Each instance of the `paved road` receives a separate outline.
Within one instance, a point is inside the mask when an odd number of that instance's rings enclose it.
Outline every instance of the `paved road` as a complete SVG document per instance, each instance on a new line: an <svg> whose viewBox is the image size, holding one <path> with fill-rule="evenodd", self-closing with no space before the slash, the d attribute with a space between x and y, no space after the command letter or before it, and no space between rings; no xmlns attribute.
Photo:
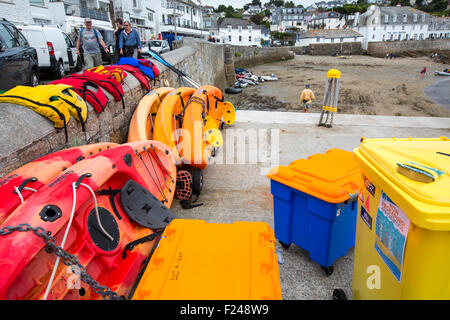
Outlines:
<svg viewBox="0 0 450 320"><path fill-rule="evenodd" d="M450 77L441 76L437 81L428 87L424 89L425 94L435 103L447 108L450 109Z"/></svg>

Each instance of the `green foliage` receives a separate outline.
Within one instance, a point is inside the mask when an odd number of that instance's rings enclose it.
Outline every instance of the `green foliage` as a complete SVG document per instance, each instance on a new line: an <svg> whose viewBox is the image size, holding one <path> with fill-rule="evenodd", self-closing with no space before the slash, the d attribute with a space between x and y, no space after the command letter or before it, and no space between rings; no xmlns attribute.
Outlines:
<svg viewBox="0 0 450 320"><path fill-rule="evenodd" d="M251 21L256 24L259 25L265 24L264 20L263 22L264 17L265 17L263 13L259 13L259 14L254 15L250 17L250 21Z"/></svg>
<svg viewBox="0 0 450 320"><path fill-rule="evenodd" d="M285 5L284 0L271 0L265 4L268 5L266 6L273 5L277 7L283 7Z"/></svg>
<svg viewBox="0 0 450 320"><path fill-rule="evenodd" d="M427 12L432 13L438 15L448 15L450 10L446 10L448 4L448 0L433 0L430 4L426 5L418 5L418 9ZM423 3L422 1L421 4Z"/></svg>
<svg viewBox="0 0 450 320"><path fill-rule="evenodd" d="M285 3L285 7L288 8L295 8L295 5L293 1L288 1Z"/></svg>
<svg viewBox="0 0 450 320"><path fill-rule="evenodd" d="M235 51L235 57L241 57L242 53L241 55L241 52L237 51L236 53Z"/></svg>
<svg viewBox="0 0 450 320"><path fill-rule="evenodd" d="M364 2L359 2L355 4L346 4L340 7L337 7L333 9L333 10L342 14L353 14L357 12L363 13L367 11L367 9L370 5L369 3L362 1ZM330 10L327 11L331 11L331 8Z"/></svg>

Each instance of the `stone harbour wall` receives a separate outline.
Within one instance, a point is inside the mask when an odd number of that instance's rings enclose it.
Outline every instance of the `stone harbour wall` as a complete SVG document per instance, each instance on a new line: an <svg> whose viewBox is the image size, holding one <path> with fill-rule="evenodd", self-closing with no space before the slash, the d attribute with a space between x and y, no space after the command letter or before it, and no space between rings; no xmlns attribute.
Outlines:
<svg viewBox="0 0 450 320"><path fill-rule="evenodd" d="M55 129L52 122L28 108L18 105L6 103L0 103L0 178L23 165L31 161L53 152L70 147L100 142L126 143L127 139L130 120L140 100L147 92L133 75L128 74L123 84L125 109L120 101L114 101L113 97L105 91L109 101L104 112L98 114L88 103L88 117L86 123L86 132L82 132L80 123L72 117L68 124L68 143L65 143L64 129ZM239 47L240 52L244 53L243 59L229 59L235 56L230 52L237 52L228 50L228 59L226 63L225 45L216 44L185 38L179 48L163 55L165 59L177 68L183 71L197 82L203 85L213 85L223 90L233 79L227 79L225 69L228 68L229 73L234 79L234 64L240 67L249 67L245 63L249 63L251 55L258 56L258 64L276 60L286 59L287 50L268 51L263 48L247 48ZM190 85L183 81L172 71L158 62L155 62L161 72L158 81L149 80L152 89L163 86L179 87Z"/></svg>
<svg viewBox="0 0 450 320"><path fill-rule="evenodd" d="M373 42L369 42L368 45L367 53L374 56L380 57L384 57L390 53L396 54L417 53L421 54L428 53L444 51L450 50L450 39L445 39L433 40L427 39L429 40L419 40L397 41Z"/></svg>

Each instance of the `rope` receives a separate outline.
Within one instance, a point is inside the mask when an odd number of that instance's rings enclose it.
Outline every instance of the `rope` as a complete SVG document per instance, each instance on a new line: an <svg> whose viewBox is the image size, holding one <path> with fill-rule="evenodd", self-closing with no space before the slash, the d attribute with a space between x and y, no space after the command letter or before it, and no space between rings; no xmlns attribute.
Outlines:
<svg viewBox="0 0 450 320"><path fill-rule="evenodd" d="M22 204L24 201L24 199L19 188L16 185L15 188L14 186L16 194L18 194L19 197L21 201ZM27 187L23 187L23 190L34 191L32 192L37 192L37 190L32 188Z"/></svg>
<svg viewBox="0 0 450 320"><path fill-rule="evenodd" d="M151 174L141 155L141 154L136 151L136 153L139 157L147 171L153 182L157 188L161 195L164 200L161 202L166 202L168 201L163 193L160 189L160 187L156 182L154 178Z"/></svg>
<svg viewBox="0 0 450 320"><path fill-rule="evenodd" d="M76 182L72 182L73 194L73 200L71 214L60 246L63 250L68 234L69 230L73 221L74 216L76 209L76 192L77 188L76 186ZM83 183L79 183L88 189L94 199L96 214L98 223L100 228L111 241L115 240L106 231L101 224L98 209L96 197L94 192L91 187ZM58 256L55 263L51 276L44 295L43 300L47 300L48 295L50 291L59 263L60 257Z"/></svg>

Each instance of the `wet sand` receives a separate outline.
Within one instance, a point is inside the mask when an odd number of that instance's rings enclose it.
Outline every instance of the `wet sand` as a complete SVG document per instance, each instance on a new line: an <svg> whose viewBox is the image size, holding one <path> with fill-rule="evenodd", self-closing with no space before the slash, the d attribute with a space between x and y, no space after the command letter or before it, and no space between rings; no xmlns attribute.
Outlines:
<svg viewBox="0 0 450 320"><path fill-rule="evenodd" d="M235 95L227 94L226 98L236 105L237 109L271 110L284 111L302 111L302 106L299 101L300 93L308 82L316 96L311 112L317 112L321 111L327 71L333 67L341 72L341 88L337 112L351 114L385 115L400 116L423 116L450 117L450 109L433 102L425 93L424 89L431 85L437 80L434 71L445 69L443 64L433 62L427 57L412 58L408 57L389 60L367 56L353 56L347 59L325 56L313 56L297 55L293 60L278 62L254 67L250 69L255 75L269 75L274 74L280 79L276 81L267 81L255 86L249 86L240 93ZM419 73L423 67L427 67L428 73L422 78ZM431 89L435 96L438 90L444 94L445 88ZM434 101L441 102L435 97Z"/></svg>
<svg viewBox="0 0 450 320"><path fill-rule="evenodd" d="M444 77L436 77L438 78L435 83L425 88L424 91L428 98L430 98L433 102L446 108L450 110L450 77Z"/></svg>

